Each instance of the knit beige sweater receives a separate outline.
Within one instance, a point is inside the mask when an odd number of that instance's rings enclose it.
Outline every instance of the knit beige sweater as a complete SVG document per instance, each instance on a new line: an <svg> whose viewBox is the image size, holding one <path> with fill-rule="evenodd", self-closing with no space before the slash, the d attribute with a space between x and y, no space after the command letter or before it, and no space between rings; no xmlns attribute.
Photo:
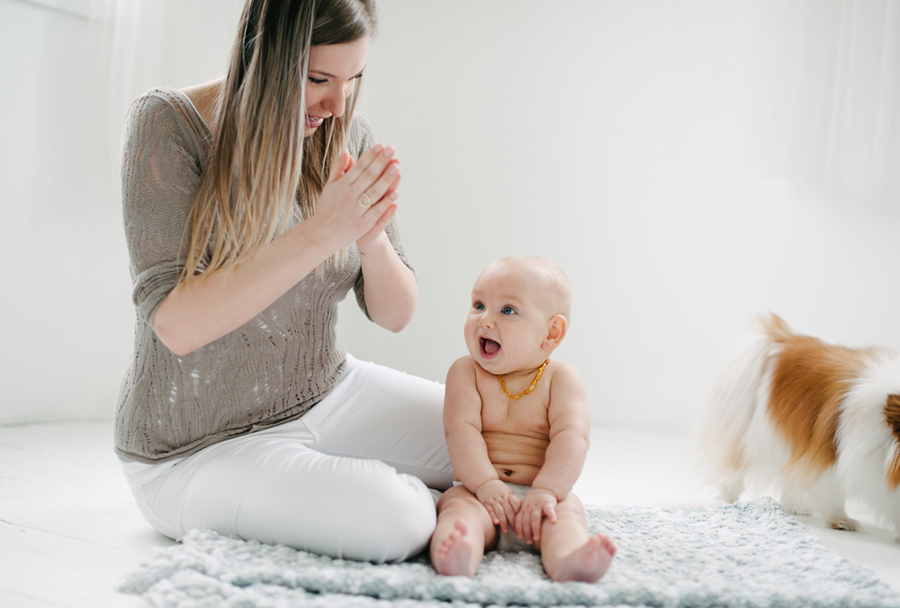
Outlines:
<svg viewBox="0 0 900 608"><path fill-rule="evenodd" d="M201 175L210 159L212 134L183 92L160 87L147 93L133 103L127 118L123 145L122 186L125 230L133 282L133 299L137 314L133 356L119 392L115 422L115 451L124 459L147 463L158 463L189 455L213 443L298 418L332 390L345 368L345 352L336 342L337 305L353 286L361 308L365 311L363 280L357 248L351 246L349 265L340 269L329 268L320 279L312 272L264 311L238 329L183 357L171 353L156 336L151 325L156 309L174 287L186 257L187 242L181 237ZM359 116L353 120L349 148L355 158L374 144L373 133ZM400 258L408 265L395 220L385 229Z"/></svg>

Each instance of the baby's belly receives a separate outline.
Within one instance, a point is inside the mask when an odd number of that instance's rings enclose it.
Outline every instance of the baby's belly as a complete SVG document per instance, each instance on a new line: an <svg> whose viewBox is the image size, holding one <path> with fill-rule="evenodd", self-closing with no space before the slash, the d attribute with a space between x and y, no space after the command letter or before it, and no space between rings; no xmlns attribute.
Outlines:
<svg viewBox="0 0 900 608"><path fill-rule="evenodd" d="M540 467L536 467L527 465L517 465L495 464L494 467L496 469L501 480L506 482L527 485L532 485L535 478L540 470Z"/></svg>
<svg viewBox="0 0 900 608"><path fill-rule="evenodd" d="M529 437L499 432L484 432L483 436L488 450L489 459L498 473L501 480L509 482L527 485L531 484L543 465L546 449L549 444L549 440L540 438Z"/></svg>

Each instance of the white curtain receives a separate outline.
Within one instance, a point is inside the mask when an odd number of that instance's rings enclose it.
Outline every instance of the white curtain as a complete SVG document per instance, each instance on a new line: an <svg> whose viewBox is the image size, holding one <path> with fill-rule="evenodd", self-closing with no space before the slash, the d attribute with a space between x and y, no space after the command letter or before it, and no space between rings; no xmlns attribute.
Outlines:
<svg viewBox="0 0 900 608"><path fill-rule="evenodd" d="M165 85L179 88L214 78L225 71L243 0L91 0L91 23L97 45L97 61L104 71L105 99L110 139L114 149L117 145L124 115L132 101L143 92L155 86Z"/></svg>
<svg viewBox="0 0 900 608"><path fill-rule="evenodd" d="M11 1L0 2L0 52L4 58L3 81L8 93L0 98L4 134L0 141L0 177L4 190L0 225L6 228L0 243L0 373L0 424L49 420L110 418L131 348L134 314L129 300L130 282L121 222L119 174L120 144L125 115L132 100L155 85L182 87L216 77L224 70L243 0L95 0Z"/></svg>
<svg viewBox="0 0 900 608"><path fill-rule="evenodd" d="M825 197L853 204L888 204L900 197L900 0L779 0L753 4L752 13L757 20L754 31L759 33L751 60L756 69L753 103L752 154L754 161L794 183Z"/></svg>

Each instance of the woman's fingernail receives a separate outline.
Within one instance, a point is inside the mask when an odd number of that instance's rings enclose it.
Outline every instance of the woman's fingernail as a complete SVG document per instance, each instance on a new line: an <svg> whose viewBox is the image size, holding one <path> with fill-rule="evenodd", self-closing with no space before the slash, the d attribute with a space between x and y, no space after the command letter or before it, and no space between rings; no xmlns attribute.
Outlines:
<svg viewBox="0 0 900 608"><path fill-rule="evenodd" d="M398 192L396 191L392 191L388 196L391 201L396 200L398 197Z"/></svg>
<svg viewBox="0 0 900 608"><path fill-rule="evenodd" d="M382 152L385 148L380 143L373 146L372 151L377 154Z"/></svg>
<svg viewBox="0 0 900 608"><path fill-rule="evenodd" d="M395 151L392 147L389 146L384 149L383 154L387 157L392 157Z"/></svg>
<svg viewBox="0 0 900 608"><path fill-rule="evenodd" d="M398 172L398 168L396 165L392 164L388 169L387 171L389 175L396 175Z"/></svg>

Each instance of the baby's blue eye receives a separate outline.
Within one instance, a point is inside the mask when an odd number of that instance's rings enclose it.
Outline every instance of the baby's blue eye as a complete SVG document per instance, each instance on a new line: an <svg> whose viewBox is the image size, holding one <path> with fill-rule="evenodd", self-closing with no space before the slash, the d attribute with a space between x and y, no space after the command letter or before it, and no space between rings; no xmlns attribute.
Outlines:
<svg viewBox="0 0 900 608"><path fill-rule="evenodd" d="M479 302L477 302L473 304L473 308L478 311L484 310L485 307L484 307L483 303Z"/></svg>
<svg viewBox="0 0 900 608"><path fill-rule="evenodd" d="M516 314L516 313L515 309L510 306L506 306L502 308L501 313L505 315L512 315Z"/></svg>

